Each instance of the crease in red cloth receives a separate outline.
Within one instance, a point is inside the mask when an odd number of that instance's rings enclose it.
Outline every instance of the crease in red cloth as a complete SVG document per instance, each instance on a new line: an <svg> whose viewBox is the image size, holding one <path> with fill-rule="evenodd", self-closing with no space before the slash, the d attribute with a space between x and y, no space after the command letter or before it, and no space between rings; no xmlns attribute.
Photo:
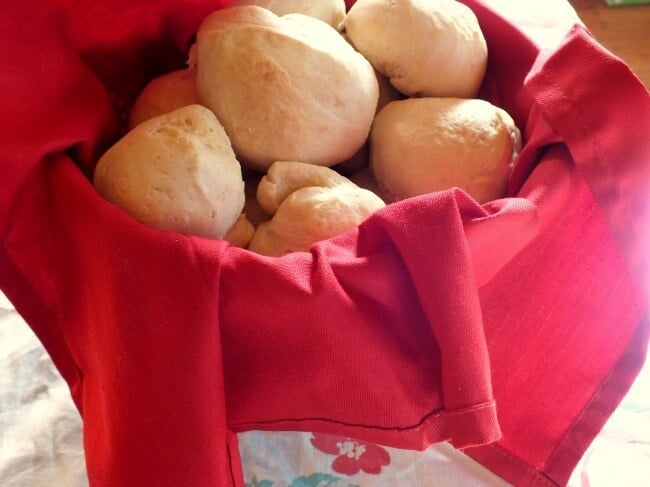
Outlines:
<svg viewBox="0 0 650 487"><path fill-rule="evenodd" d="M486 281L535 236L536 218L534 207L522 201L508 200L484 209L456 189L395 204L375 214L356 230L314 246L311 253L294 254L281 258L259 257L237 248L229 248L222 265L221 323L229 416L233 424L276 429L314 429L336 423L359 429L364 439L405 447L425 448L432 442L450 438L460 447L493 441L500 436L492 395L480 313L474 274ZM490 263L482 262L480 272L473 271L472 252L493 245L489 236L495 229L513 232L519 230L509 243L494 251ZM284 304L260 312L260 304L272 301L281 295ZM255 361L240 352L256 342ZM335 396L329 392L342 380L347 384L344 391L337 385ZM428 248L409 248L406 242L417 242ZM460 425L465 421L475 423L476 429ZM463 263L449 263L451 254ZM447 292L435 291L433 281ZM290 407L283 398L292 397ZM255 275L255 281L243 277Z"/></svg>

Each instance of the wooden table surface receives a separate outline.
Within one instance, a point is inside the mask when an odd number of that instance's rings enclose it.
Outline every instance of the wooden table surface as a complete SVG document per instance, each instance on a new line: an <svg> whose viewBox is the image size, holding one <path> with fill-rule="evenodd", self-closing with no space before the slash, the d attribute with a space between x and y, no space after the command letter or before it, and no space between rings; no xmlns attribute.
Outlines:
<svg viewBox="0 0 650 487"><path fill-rule="evenodd" d="M569 0L582 20L595 38L610 51L625 61L646 86L650 88L650 4L645 5L622 7L608 7L603 0Z"/></svg>

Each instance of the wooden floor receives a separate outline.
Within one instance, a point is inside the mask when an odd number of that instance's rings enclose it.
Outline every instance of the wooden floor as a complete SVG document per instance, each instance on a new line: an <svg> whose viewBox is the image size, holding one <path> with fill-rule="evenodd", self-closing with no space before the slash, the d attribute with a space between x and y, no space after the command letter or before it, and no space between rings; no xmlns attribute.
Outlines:
<svg viewBox="0 0 650 487"><path fill-rule="evenodd" d="M603 0L569 0L587 27L596 39L610 51L627 62L627 63L646 86L650 88L650 4L637 6L621 7L608 7Z"/></svg>

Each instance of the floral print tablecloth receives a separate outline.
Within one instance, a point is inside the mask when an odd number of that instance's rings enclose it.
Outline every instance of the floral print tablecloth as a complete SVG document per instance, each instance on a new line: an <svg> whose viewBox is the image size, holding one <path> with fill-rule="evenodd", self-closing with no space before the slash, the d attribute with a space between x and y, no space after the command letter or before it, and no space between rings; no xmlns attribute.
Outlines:
<svg viewBox="0 0 650 487"><path fill-rule="evenodd" d="M315 433L276 433L250 432L240 436L240 445L247 487L259 486L270 487L309 487L396 486L507 486L508 484L446 443L434 446L425 452L404 451L356 441L352 439Z"/></svg>

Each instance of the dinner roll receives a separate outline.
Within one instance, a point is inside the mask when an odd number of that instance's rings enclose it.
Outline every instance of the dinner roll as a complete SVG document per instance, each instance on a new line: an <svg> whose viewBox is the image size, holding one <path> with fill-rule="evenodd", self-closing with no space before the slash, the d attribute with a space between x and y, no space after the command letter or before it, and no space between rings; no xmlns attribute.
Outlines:
<svg viewBox="0 0 650 487"><path fill-rule="evenodd" d="M129 122L130 129L143 122L152 118L172 111L182 107L198 103L196 95L195 84L196 75L193 69L185 69L168 73L154 79L145 87L136 100L131 111Z"/></svg>
<svg viewBox="0 0 650 487"><path fill-rule="evenodd" d="M298 160L317 165L330 166L348 159L362 146L368 134L378 100L378 85L371 64L350 46L335 29L319 20L299 14L290 14L280 18L266 9L254 6L243 6L216 11L205 19L197 34L197 93L199 101L212 110L223 124L242 163L264 171L276 160Z"/></svg>
<svg viewBox="0 0 650 487"><path fill-rule="evenodd" d="M254 5L265 8L280 16L292 13L297 13L316 18L321 20L335 28L337 31L341 31L346 13L345 0L236 0L230 6L234 6Z"/></svg>
<svg viewBox="0 0 650 487"><path fill-rule="evenodd" d="M299 162L278 161L271 166L266 174L260 181L257 191L257 199L264 211L271 215L275 214L281 203L293 192L303 187L332 187L340 185L354 185L351 181L335 171L325 167L316 166Z"/></svg>
<svg viewBox="0 0 650 487"><path fill-rule="evenodd" d="M346 33L356 48L368 58L373 66L390 79L392 84L403 93L410 96L458 97L472 97L477 94L485 73L487 62L487 46L475 15L467 6L453 0L358 0L350 10L345 22Z"/></svg>
<svg viewBox="0 0 650 487"><path fill-rule="evenodd" d="M244 203L244 186L239 165L226 134L212 112L200 105L190 105L141 123L123 137L101 157L95 170L94 183L99 193L109 201L121 207L140 222L155 228L172 230L185 234L216 238L223 238L240 214Z"/></svg>
<svg viewBox="0 0 650 487"><path fill-rule="evenodd" d="M280 256L291 252L308 251L313 243L339 235L357 226L375 211L385 206L382 200L369 191L357 187L351 184L344 184L331 187L304 187L290 194L281 204L271 221L263 223L256 230L248 249L261 255Z"/></svg>
<svg viewBox="0 0 650 487"><path fill-rule="evenodd" d="M521 140L520 134L511 117L503 110L483 100L444 98L421 98L392 102L379 113L374 121L370 139L371 157L370 167L381 186L397 200L458 186L481 203L503 196L512 166L520 148Z"/></svg>
<svg viewBox="0 0 650 487"><path fill-rule="evenodd" d="M385 205L382 200L372 193L361 188L331 169L298 162L277 161L271 166L267 175L261 179L258 189L258 199L262 207L275 216L269 221L261 224L257 229L249 246L249 250L265 255L278 256L297 251L306 251L314 243L343 233L359 224L372 213Z"/></svg>

